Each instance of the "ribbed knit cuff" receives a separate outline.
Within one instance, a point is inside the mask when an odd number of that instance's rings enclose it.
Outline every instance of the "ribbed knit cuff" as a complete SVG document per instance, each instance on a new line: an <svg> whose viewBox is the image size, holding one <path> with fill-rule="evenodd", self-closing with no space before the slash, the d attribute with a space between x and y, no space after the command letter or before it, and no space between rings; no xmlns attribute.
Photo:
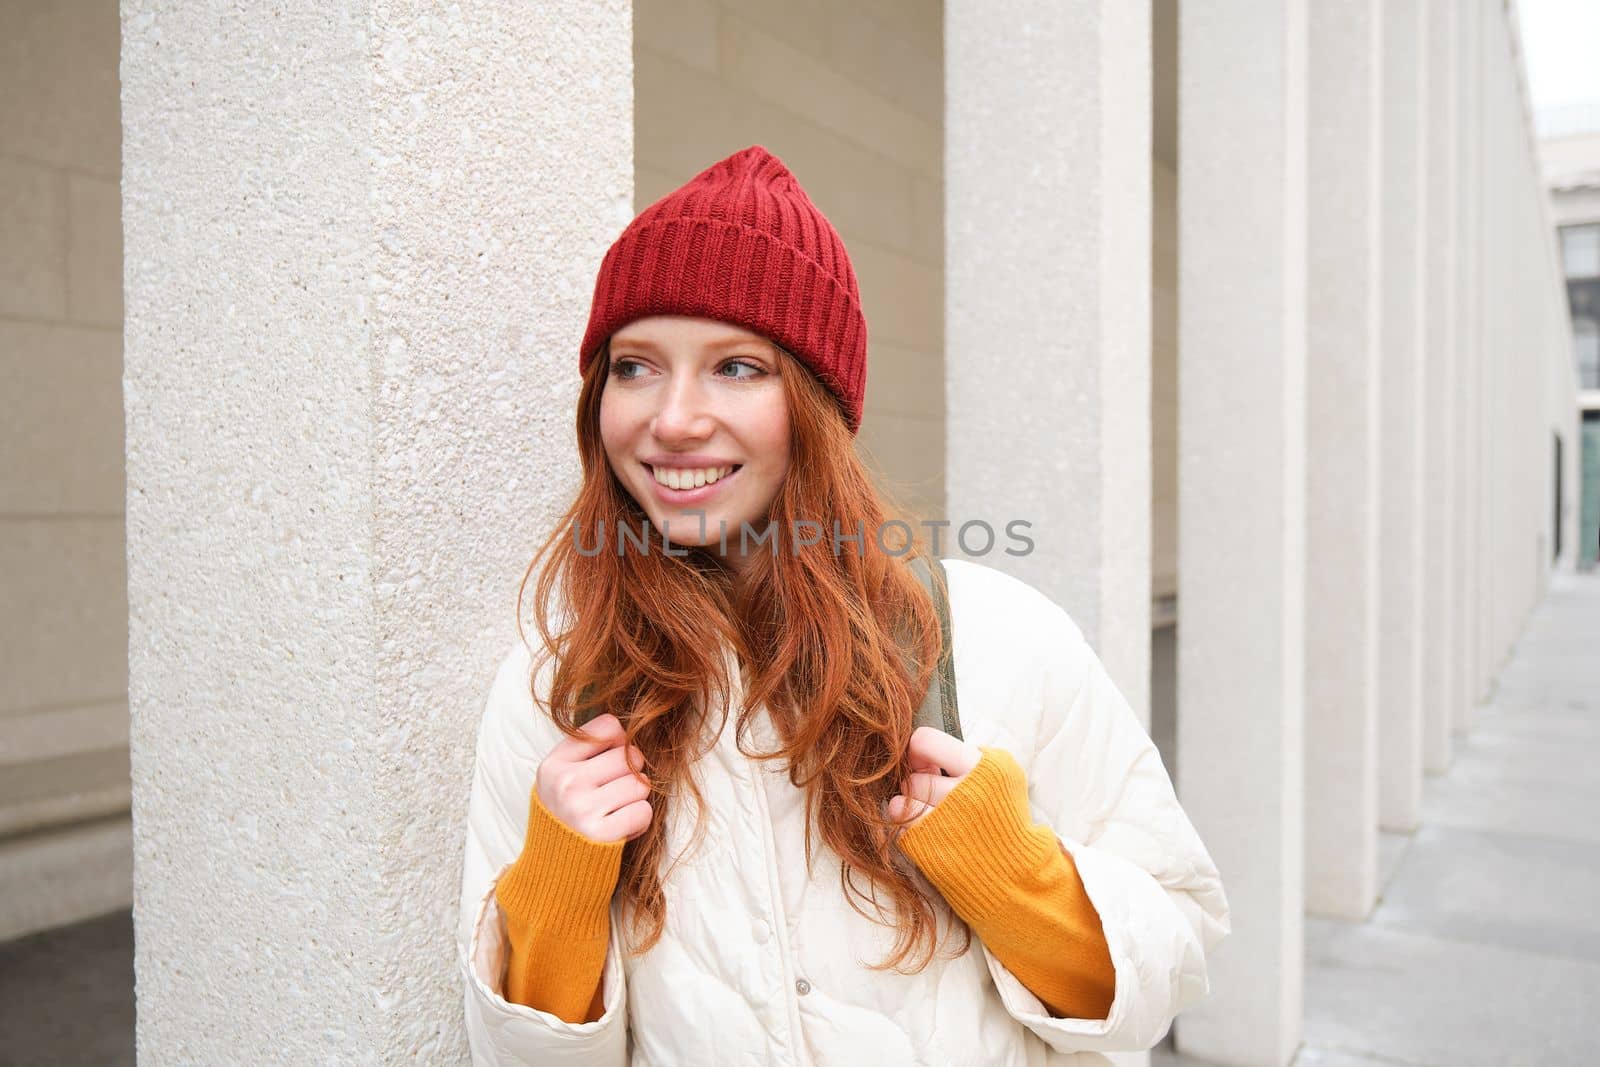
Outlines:
<svg viewBox="0 0 1600 1067"><path fill-rule="evenodd" d="M507 917L561 940L583 940L608 936L610 898L618 881L626 841L600 842L568 826L543 805L535 788L530 793L528 829L522 853L496 884L496 898Z"/></svg>
<svg viewBox="0 0 1600 1067"><path fill-rule="evenodd" d="M1033 823L1028 803L1026 775L1013 756L1003 748L981 746L983 758L941 801L900 834L899 845L963 920L979 928L1003 913L1016 890L1030 891L1051 864L1060 845L1051 827ZM975 867L967 859L973 856L983 856L983 862Z"/></svg>

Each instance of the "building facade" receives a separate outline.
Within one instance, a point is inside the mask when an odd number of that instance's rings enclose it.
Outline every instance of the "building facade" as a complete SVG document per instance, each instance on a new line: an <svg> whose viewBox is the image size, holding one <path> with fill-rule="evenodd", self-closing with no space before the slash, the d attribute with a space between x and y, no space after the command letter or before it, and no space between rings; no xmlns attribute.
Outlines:
<svg viewBox="0 0 1600 1067"><path fill-rule="evenodd" d="M1578 379L1580 477L1578 567L1592 570L1600 556L1600 102L1540 113L1541 155L1560 243L1573 338L1573 358Z"/></svg>

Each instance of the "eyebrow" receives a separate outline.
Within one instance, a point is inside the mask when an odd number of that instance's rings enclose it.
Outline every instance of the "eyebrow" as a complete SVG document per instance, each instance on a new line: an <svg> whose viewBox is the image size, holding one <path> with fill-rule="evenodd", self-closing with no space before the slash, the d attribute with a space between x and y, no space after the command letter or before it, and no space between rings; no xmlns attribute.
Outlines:
<svg viewBox="0 0 1600 1067"><path fill-rule="evenodd" d="M771 343L758 338L748 337L735 337L709 343L706 347L716 350L723 350L743 346L747 346L767 350L771 349ZM662 351L660 346L650 340L629 338L613 338L612 345L620 347L635 347L654 352Z"/></svg>

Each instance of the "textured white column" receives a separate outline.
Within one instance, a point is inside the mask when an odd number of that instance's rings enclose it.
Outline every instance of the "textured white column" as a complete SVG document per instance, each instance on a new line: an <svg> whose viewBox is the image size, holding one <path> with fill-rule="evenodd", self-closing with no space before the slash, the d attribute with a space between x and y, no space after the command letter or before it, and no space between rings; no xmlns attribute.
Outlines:
<svg viewBox="0 0 1600 1067"><path fill-rule="evenodd" d="M1477 451L1480 474L1478 527L1481 559L1476 636L1480 691L1491 693L1500 661L1497 633L1500 567L1498 426L1503 407L1498 371L1502 349L1498 342L1504 317L1501 302L1489 299L1500 279L1498 264L1504 253L1502 214L1489 210L1505 192L1500 161L1505 148L1503 128L1504 0L1477 0L1483 14L1483 114L1479 124L1482 140L1479 206L1481 266L1477 289L1482 353L1478 373L1480 393L1484 398Z"/></svg>
<svg viewBox="0 0 1600 1067"><path fill-rule="evenodd" d="M1306 271L1306 4L1214 0L1180 7L1179 172L1180 587L1178 645L1180 778L1183 800L1221 870L1237 921L1211 961L1211 995L1181 1018L1176 1040L1182 1053L1221 1063L1287 1065L1300 1042L1303 1018L1305 597Z"/></svg>
<svg viewBox="0 0 1600 1067"><path fill-rule="evenodd" d="M1424 464L1425 598L1424 603L1423 756L1425 769L1440 773L1448 768L1451 755L1451 729L1457 697L1454 638L1456 626L1455 535L1454 525L1455 478L1454 429L1459 412L1456 374L1455 265L1457 222L1454 205L1456 196L1454 23L1459 0L1429 0L1425 31L1428 56L1424 136L1428 138L1427 177L1424 204L1428 221L1425 267L1428 277L1426 327L1425 455Z"/></svg>
<svg viewBox="0 0 1600 1067"><path fill-rule="evenodd" d="M1423 130L1426 69L1423 22L1425 0L1391 0L1383 6L1383 238L1381 476L1379 578L1380 599L1379 698L1379 818L1382 828L1407 832L1419 824L1422 774L1422 621L1424 585L1423 496L1422 472L1425 392L1423 351L1427 277L1424 271L1426 138Z"/></svg>
<svg viewBox="0 0 1600 1067"><path fill-rule="evenodd" d="M1501 188L1495 154L1502 149L1499 133L1499 67L1497 53L1501 41L1500 24L1504 20L1503 0L1479 0L1483 23L1483 41L1481 46L1482 80L1480 131L1478 217L1480 265L1476 287L1479 313L1480 358L1477 381L1483 402L1479 420L1477 456L1480 471L1477 532L1480 546L1480 570L1476 632L1479 691L1490 695L1500 663L1494 643L1496 590L1495 579L1498 557L1495 529L1496 484L1495 421L1500 405L1496 394L1494 370L1499 349L1495 343L1498 314L1490 297L1496 282L1497 216L1489 210Z"/></svg>
<svg viewBox="0 0 1600 1067"><path fill-rule="evenodd" d="M1479 473L1476 457L1476 437L1479 425L1478 359L1480 343L1475 281L1478 264L1477 225L1480 213L1478 202L1478 98L1482 84L1480 45L1482 6L1475 0L1460 4L1457 15L1457 186L1456 230L1458 235L1455 268L1458 373L1455 402L1459 415L1452 452L1456 459L1456 497L1452 520L1457 550L1456 585L1458 592L1454 633L1454 730L1463 733L1470 730L1479 696L1474 650L1477 606L1477 489Z"/></svg>
<svg viewBox="0 0 1600 1067"><path fill-rule="evenodd" d="M366 3L267 10L244 4L176 5L127 0L121 5L126 315L125 380L138 1055L141 1063L465 1063L455 923L475 727L494 668L516 637L515 594L528 557L578 468L571 444L578 344L600 255L632 211L631 6L621 0L463 5Z"/></svg>
<svg viewBox="0 0 1600 1067"><path fill-rule="evenodd" d="M1489 394L1497 398L1487 421L1491 470L1490 530L1493 554L1488 638L1492 659L1491 671L1499 671L1519 625L1519 601L1537 561L1530 533L1532 499L1518 484L1519 458L1528 450L1518 430L1521 394L1510 357L1519 348L1520 292L1511 285L1519 252L1513 208L1517 189L1514 154L1520 150L1517 112L1515 58L1510 45L1510 15L1504 15L1495 30L1496 43L1494 69L1497 85L1496 117L1489 130L1493 146L1488 204L1500 207L1485 217L1493 232L1490 285L1486 286L1486 312L1492 316L1490 367L1487 372Z"/></svg>
<svg viewBox="0 0 1600 1067"><path fill-rule="evenodd" d="M1352 919L1365 918L1375 901L1377 880L1377 748L1379 472L1381 297L1381 135L1382 15L1379 0L1323 0L1309 6L1308 145L1307 394L1306 495L1307 592L1306 641L1306 899L1309 912Z"/></svg>
<svg viewBox="0 0 1600 1067"><path fill-rule="evenodd" d="M947 516L953 525L943 538L952 555L970 555L1032 582L1069 610L1147 725L1150 630L1150 411L1151 27L1149 6L1109 0L1070 5L1037 0L979 3L964 0L945 8L945 72ZM1006 523L1027 519L1036 548L1026 556L1007 556ZM982 520L995 527L1000 539L987 557L977 526L964 547L952 537L962 524Z"/></svg>

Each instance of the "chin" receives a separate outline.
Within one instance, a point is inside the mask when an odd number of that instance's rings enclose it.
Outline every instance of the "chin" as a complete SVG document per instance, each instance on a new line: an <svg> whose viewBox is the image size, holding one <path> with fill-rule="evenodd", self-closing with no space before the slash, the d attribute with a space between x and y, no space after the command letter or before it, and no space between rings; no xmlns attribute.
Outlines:
<svg viewBox="0 0 1600 1067"><path fill-rule="evenodd" d="M700 536L700 524L697 516L685 515L676 518L668 517L672 545L680 547L698 547L716 549L718 545L718 534L717 517L707 516L704 537ZM730 542L737 542L738 530L737 525L729 525L727 537Z"/></svg>

